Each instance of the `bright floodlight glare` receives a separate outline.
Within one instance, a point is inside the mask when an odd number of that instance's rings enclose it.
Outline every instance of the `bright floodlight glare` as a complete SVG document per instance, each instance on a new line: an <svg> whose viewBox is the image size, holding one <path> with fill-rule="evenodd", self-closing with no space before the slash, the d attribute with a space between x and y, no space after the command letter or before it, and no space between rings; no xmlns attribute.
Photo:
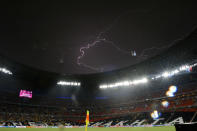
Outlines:
<svg viewBox="0 0 197 131"><path fill-rule="evenodd" d="M170 97L174 97L174 93L169 91L167 91L166 94L166 96Z"/></svg>
<svg viewBox="0 0 197 131"><path fill-rule="evenodd" d="M161 75L166 78L170 76L170 73L169 72L165 72Z"/></svg>
<svg viewBox="0 0 197 131"><path fill-rule="evenodd" d="M129 86L129 82L128 81L124 81L123 84L125 86Z"/></svg>
<svg viewBox="0 0 197 131"><path fill-rule="evenodd" d="M156 110L155 110L151 113L151 117L154 119L158 119L160 117L160 113Z"/></svg>
<svg viewBox="0 0 197 131"><path fill-rule="evenodd" d="M177 69L172 72L175 74L179 73L179 72Z"/></svg>
<svg viewBox="0 0 197 131"><path fill-rule="evenodd" d="M80 86L82 84L78 82L71 82L63 81L59 81L58 83L57 81L57 85L66 86Z"/></svg>
<svg viewBox="0 0 197 131"><path fill-rule="evenodd" d="M9 70L5 68L0 68L0 72L2 72L6 74L12 75L13 73Z"/></svg>
<svg viewBox="0 0 197 131"><path fill-rule="evenodd" d="M100 87L101 89L105 89L109 87L106 85L101 85Z"/></svg>
<svg viewBox="0 0 197 131"><path fill-rule="evenodd" d="M169 102L168 101L164 101L160 104L162 104L162 106L167 108L169 106Z"/></svg>
<svg viewBox="0 0 197 131"><path fill-rule="evenodd" d="M177 92L177 87L175 86L170 86L169 89L169 91L173 93Z"/></svg>
<svg viewBox="0 0 197 131"><path fill-rule="evenodd" d="M148 79L147 78L143 78L142 81L142 83L147 83L148 81Z"/></svg>
<svg viewBox="0 0 197 131"><path fill-rule="evenodd" d="M106 85L101 86L105 89L106 88L108 88L108 86Z"/></svg>
<svg viewBox="0 0 197 131"><path fill-rule="evenodd" d="M126 81L118 82L107 85L100 85L99 88L104 89L109 88L113 88L121 86L127 87L133 85L142 84L143 83L147 83L148 81L148 79L146 78L144 78L142 79L130 81Z"/></svg>
<svg viewBox="0 0 197 131"><path fill-rule="evenodd" d="M191 67L187 65L183 65L185 66L182 66L178 69L181 71L187 70Z"/></svg>
<svg viewBox="0 0 197 131"><path fill-rule="evenodd" d="M157 79L161 77L161 75L157 75L155 78Z"/></svg>
<svg viewBox="0 0 197 131"><path fill-rule="evenodd" d="M175 69L170 71L166 71L161 74L155 75L151 77L150 78L150 79L155 80L162 77L167 78L175 75L179 73L185 71L189 71L189 73L192 69L192 67L197 66L197 63L195 63L191 65L184 65L179 67ZM102 89L109 88L113 88L122 86L126 87L127 86L136 85L144 83L147 83L148 81L148 79L146 78L142 78L144 79L132 80L119 82L110 84L105 85L107 86L100 85L102 86L98 86ZM174 94L173 93L169 93L169 96L174 96Z"/></svg>

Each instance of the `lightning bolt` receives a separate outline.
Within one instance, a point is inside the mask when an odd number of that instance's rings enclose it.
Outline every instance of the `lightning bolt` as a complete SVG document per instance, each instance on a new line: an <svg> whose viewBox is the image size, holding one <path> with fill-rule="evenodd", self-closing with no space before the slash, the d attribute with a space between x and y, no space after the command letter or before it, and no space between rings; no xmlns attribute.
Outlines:
<svg viewBox="0 0 197 131"><path fill-rule="evenodd" d="M117 46L113 41L106 40L105 38L100 38L98 37L93 43L89 44L87 44L87 45L80 48L80 54L77 58L77 63L80 67L81 65L83 66L90 69L97 71L103 72L103 68L97 68L86 64L81 62L80 60L85 56L85 51L93 47L97 44L101 44L101 42L110 44L119 51L125 54L130 55L130 52L122 49Z"/></svg>
<svg viewBox="0 0 197 131"><path fill-rule="evenodd" d="M128 11L123 13L117 17L115 19L107 28L99 33L96 38L92 43L88 44L85 46L80 47L79 52L80 50L80 54L77 58L77 64L80 66L82 66L90 69L96 71L103 72L103 68L99 68L92 66L89 65L82 62L81 63L81 59L85 56L85 51L93 47L97 44L101 44L101 42L109 43L110 44L114 47L119 51L125 54L130 55L130 51L127 51L118 47L113 41L106 40L105 38L102 38L102 35L109 31L113 28L113 26L117 24L120 18L122 18L122 17L127 15L131 13L142 12L144 13L145 11L147 14L147 11L143 10L136 10L132 11Z"/></svg>
<svg viewBox="0 0 197 131"><path fill-rule="evenodd" d="M89 43L85 46L80 47L79 52L80 50L80 54L77 58L77 64L80 66L82 66L89 69L100 72L103 72L103 68L100 68L86 64L82 62L81 63L81 59L85 56L86 51L91 48L98 44L106 43L110 44L116 49L126 55L130 55L131 57L131 50L128 51L120 48L120 47L115 44L115 42L108 40L102 36L112 29L115 24L119 21L119 19L128 14L134 12L136 13L136 11L129 11L127 12L122 14L116 18L110 26L103 31L100 32L97 36L95 40L91 43ZM172 41L170 41L164 42L168 45L160 47L158 47L154 46L149 48L144 49L140 54L136 56L137 58L142 59L147 59L150 55L149 56L148 52L152 52L154 49L154 51L159 50L163 50L168 48L172 46L178 42L188 37L191 33L192 32L196 29L197 29L197 25L196 24L192 30L181 37ZM163 42L160 44L164 44L165 43ZM148 12L144 11L142 12L146 12L146 13Z"/></svg>
<svg viewBox="0 0 197 131"><path fill-rule="evenodd" d="M80 67L81 65L85 67L93 70L102 72L102 69L91 66L81 62L80 60L85 56L85 50L87 50L92 47L101 42L102 41L104 41L104 39L100 39L100 38L96 40L92 43L91 44L87 44L87 45L80 48L80 54L77 58L77 63Z"/></svg>

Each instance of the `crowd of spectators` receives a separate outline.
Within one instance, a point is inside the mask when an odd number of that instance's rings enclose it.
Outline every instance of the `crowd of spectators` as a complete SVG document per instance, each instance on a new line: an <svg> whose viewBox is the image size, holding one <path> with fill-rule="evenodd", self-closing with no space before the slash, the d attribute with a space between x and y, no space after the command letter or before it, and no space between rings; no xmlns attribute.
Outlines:
<svg viewBox="0 0 197 131"><path fill-rule="evenodd" d="M57 106L38 105L32 104L31 101L25 100L18 103L11 102L7 101L1 101L0 106L0 122L7 122L7 125L9 125L9 122L21 122L28 125L28 122L46 123L48 125L55 126L59 124L63 124L67 123L69 125L83 125L85 121L85 114L86 108L79 109L81 105L72 107L73 109L69 110L63 106ZM132 102L116 104L108 106L103 106L102 110L99 111L96 107L90 109L90 114L91 112L90 119L92 121L102 121L106 120L115 119L124 116L132 116L133 118L139 115L135 114L146 113L150 115L150 112L156 109L161 112L197 112L197 91L195 90L186 92L179 93L174 97L170 98L168 97L164 97L149 99L145 99L134 103ZM163 107L160 103L164 100L170 101L169 107ZM51 104L49 100L49 105Z"/></svg>

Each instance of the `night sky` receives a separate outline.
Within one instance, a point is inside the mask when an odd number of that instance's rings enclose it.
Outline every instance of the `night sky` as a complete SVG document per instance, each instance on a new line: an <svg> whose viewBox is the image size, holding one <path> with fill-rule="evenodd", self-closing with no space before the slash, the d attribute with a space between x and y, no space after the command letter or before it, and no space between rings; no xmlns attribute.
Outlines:
<svg viewBox="0 0 197 131"><path fill-rule="evenodd" d="M82 74L102 72L117 69L138 63L159 53L165 50L169 47L174 44L176 40L184 38L195 26L197 23L197 9L194 1L163 1L157 0L153 1L143 0L136 0L129 3L110 3L98 1L87 2L83 1L79 2L73 0L73 3L57 2L56 1L50 2L46 1L36 2L23 2L13 3L9 2L0 3L0 54L1 54L18 62L24 64L44 70L66 74ZM91 48L79 50L82 47L88 47L88 43ZM131 54L135 51L137 56Z"/></svg>

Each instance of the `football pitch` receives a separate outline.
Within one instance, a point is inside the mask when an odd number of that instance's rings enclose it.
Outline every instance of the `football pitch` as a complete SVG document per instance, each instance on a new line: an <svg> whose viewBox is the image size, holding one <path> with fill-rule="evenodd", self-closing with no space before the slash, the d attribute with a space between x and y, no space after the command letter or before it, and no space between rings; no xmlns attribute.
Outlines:
<svg viewBox="0 0 197 131"><path fill-rule="evenodd" d="M88 128L88 131L176 131L175 128L176 127L171 126L169 127L123 127L107 128L108 127L104 128ZM66 128L62 129L54 128L0 128L0 131L85 131L85 128Z"/></svg>

